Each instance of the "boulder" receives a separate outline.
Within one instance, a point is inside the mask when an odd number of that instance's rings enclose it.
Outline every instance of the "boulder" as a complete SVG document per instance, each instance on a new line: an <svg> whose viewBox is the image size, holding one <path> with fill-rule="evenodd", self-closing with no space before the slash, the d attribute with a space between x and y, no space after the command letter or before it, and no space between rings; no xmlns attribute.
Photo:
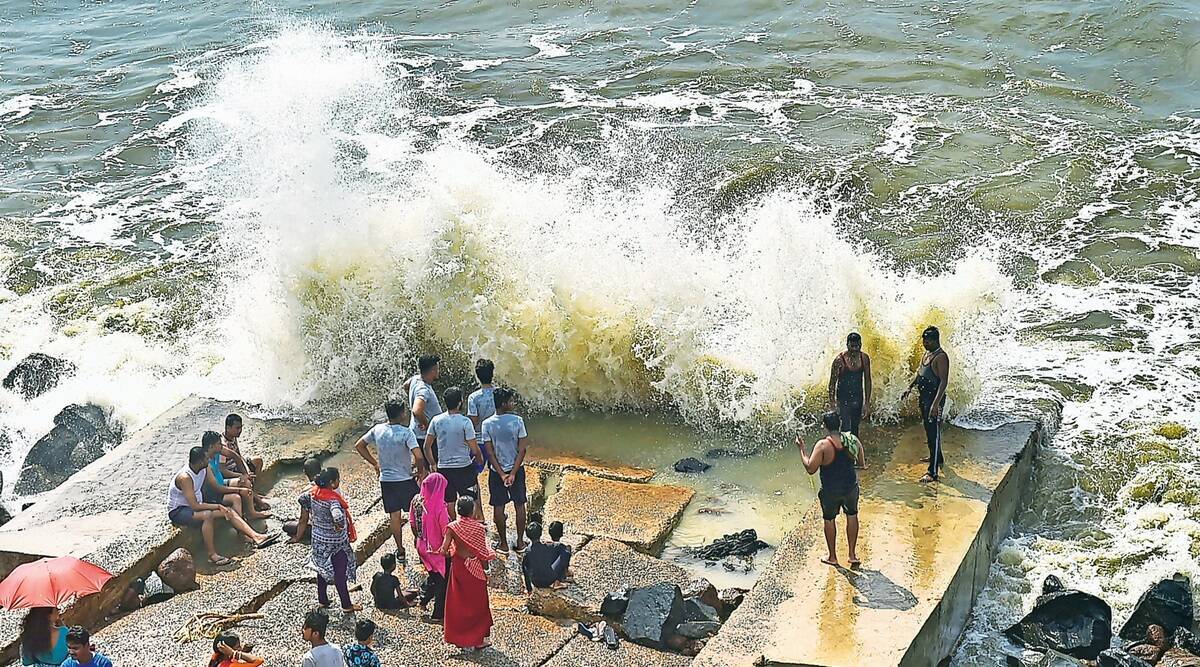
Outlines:
<svg viewBox="0 0 1200 667"><path fill-rule="evenodd" d="M669 637L665 645L669 649L686 656L696 656L703 649L705 642L701 640L691 639L678 634L674 634Z"/></svg>
<svg viewBox="0 0 1200 667"><path fill-rule="evenodd" d="M670 583L660 583L652 586L630 590L628 605L622 623L624 634L633 642L654 648L663 648L668 637L675 633L676 628L683 618L684 603L680 587Z"/></svg>
<svg viewBox="0 0 1200 667"><path fill-rule="evenodd" d="M600 606L600 614L607 617L619 617L625 613L629 603L629 592L626 590L616 592L609 592L604 598Z"/></svg>
<svg viewBox="0 0 1200 667"><path fill-rule="evenodd" d="M1120 637L1128 641L1137 641L1146 637L1147 629L1152 625L1161 625L1168 635L1173 635L1178 628L1191 628L1193 624L1193 602L1188 578L1177 573L1173 578L1160 581L1141 596L1132 614L1119 633Z"/></svg>
<svg viewBox="0 0 1200 667"><path fill-rule="evenodd" d="M1103 651L1098 655L1098 663L1099 667L1153 667L1151 664L1120 649L1111 648Z"/></svg>
<svg viewBox="0 0 1200 667"><path fill-rule="evenodd" d="M0 383L3 387L21 395L28 400L37 397L56 386L63 378L74 374L76 367L70 362L40 353L35 353L28 356L16 365Z"/></svg>
<svg viewBox="0 0 1200 667"><path fill-rule="evenodd" d="M1175 646L1196 655L1200 656L1200 640L1189 628L1183 627L1176 631L1173 638L1173 642Z"/></svg>
<svg viewBox="0 0 1200 667"><path fill-rule="evenodd" d="M690 639L706 639L715 635L720 630L721 626L720 622L710 621L684 621L677 626L676 633Z"/></svg>
<svg viewBox="0 0 1200 667"><path fill-rule="evenodd" d="M720 607L721 603L718 590L708 579L702 578L697 578L692 581L681 589L685 599L696 599L712 608L716 608Z"/></svg>
<svg viewBox="0 0 1200 667"><path fill-rule="evenodd" d="M199 588L196 578L196 567L191 553L185 549L179 548L173 552L156 568L155 572L162 581L173 590L179 592L191 591Z"/></svg>
<svg viewBox="0 0 1200 667"><path fill-rule="evenodd" d="M691 621L710 622L721 623L721 618L716 608L707 604L700 600L693 598L685 598L684 605L684 614L683 618L685 622Z"/></svg>
<svg viewBox="0 0 1200 667"><path fill-rule="evenodd" d="M719 591L718 595L721 605L716 607L723 623L744 601L745 596L749 591L746 589L735 587L730 587Z"/></svg>
<svg viewBox="0 0 1200 667"><path fill-rule="evenodd" d="M708 561L718 561L731 556L752 556L759 550L770 546L758 539L755 529L747 529L740 532L726 535L705 546L691 549L691 554L696 557Z"/></svg>
<svg viewBox="0 0 1200 667"><path fill-rule="evenodd" d="M12 516L4 505L0 503L0 526L2 526L12 519Z"/></svg>
<svg viewBox="0 0 1200 667"><path fill-rule="evenodd" d="M43 492L56 487L76 472L101 456L110 447L120 442L124 432L120 425L110 421L108 413L101 407L91 404L82 405L72 404L63 409L54 419L55 426L49 433L34 444L27 455L16 486L17 493L23 495Z"/></svg>
<svg viewBox="0 0 1200 667"><path fill-rule="evenodd" d="M674 465L674 471L681 473L703 473L710 469L711 465L693 457L688 457L677 461Z"/></svg>
<svg viewBox="0 0 1200 667"><path fill-rule="evenodd" d="M1061 588L1061 582L1051 576L1043 587L1043 593L1035 603L1034 609L1019 622L1005 630L1004 634L1016 644L1037 651L1055 650L1077 658L1094 659L1112 644L1111 609L1107 603L1095 596L1079 591Z"/></svg>
<svg viewBox="0 0 1200 667"><path fill-rule="evenodd" d="M1157 664L1168 647L1168 639L1164 627L1157 625L1152 625L1147 629L1145 640L1126 647L1127 652L1152 664Z"/></svg>
<svg viewBox="0 0 1200 667"><path fill-rule="evenodd" d="M155 604L169 599L175 595L175 591L168 586L159 576L157 573L152 573L144 580L142 604L147 605Z"/></svg>
<svg viewBox="0 0 1200 667"><path fill-rule="evenodd" d="M1183 649L1176 647L1167 650L1161 659L1158 663L1158 667L1200 667L1200 657Z"/></svg>

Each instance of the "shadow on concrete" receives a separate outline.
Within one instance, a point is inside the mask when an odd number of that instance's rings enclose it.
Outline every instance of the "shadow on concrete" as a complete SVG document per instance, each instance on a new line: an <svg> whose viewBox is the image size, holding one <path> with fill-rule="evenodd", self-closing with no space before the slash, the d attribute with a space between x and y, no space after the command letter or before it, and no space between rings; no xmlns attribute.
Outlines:
<svg viewBox="0 0 1200 667"><path fill-rule="evenodd" d="M991 500L992 492L989 488L975 481L964 478L951 469L943 468L938 483L956 491L965 497L986 503Z"/></svg>
<svg viewBox="0 0 1200 667"><path fill-rule="evenodd" d="M858 606L873 609L883 609L905 611L916 607L917 599L911 591L895 583L880 571L866 568L852 569L836 568L858 592L852 600Z"/></svg>

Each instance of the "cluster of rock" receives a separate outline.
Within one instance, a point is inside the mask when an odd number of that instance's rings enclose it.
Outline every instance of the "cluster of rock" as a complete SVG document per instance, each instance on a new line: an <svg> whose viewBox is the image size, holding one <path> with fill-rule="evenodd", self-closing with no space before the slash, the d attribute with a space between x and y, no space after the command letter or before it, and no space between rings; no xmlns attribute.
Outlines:
<svg viewBox="0 0 1200 667"><path fill-rule="evenodd" d="M673 651L689 656L695 656L702 650L707 639L717 634L722 624L742 602L747 591L739 588L717 590L707 579L697 579L684 589L673 583L662 583L610 593L604 599L600 609L601 614L630 641L656 649Z"/></svg>
<svg viewBox="0 0 1200 667"><path fill-rule="evenodd" d="M180 593L199 589L199 585L196 579L196 568L192 554L184 548L178 548L163 560L148 577L135 581L120 604L120 611L130 611L145 606L165 601Z"/></svg>
<svg viewBox="0 0 1200 667"><path fill-rule="evenodd" d="M62 409L54 419L54 426L50 432L37 441L27 454L15 488L18 494L25 495L40 493L56 488L73 474L97 459L123 438L123 429L104 408L90 403L85 405L71 404ZM36 352L25 358L5 376L0 386L30 400L47 392L76 371L75 366L70 362Z"/></svg>
<svg viewBox="0 0 1200 667"><path fill-rule="evenodd" d="M1100 598L1081 591L1065 588L1061 580L1052 575L1047 578L1031 612L1019 622L1004 631L1005 636L1018 645L1043 654L1035 663L1021 657L1009 656L1008 664L1013 667L1065 667L1083 665L1106 667L1200 667L1200 642L1193 633L1193 603L1189 579L1177 573L1173 578L1162 580L1141 596L1133 613L1117 635L1131 644L1113 648L1112 614L1110 606Z"/></svg>

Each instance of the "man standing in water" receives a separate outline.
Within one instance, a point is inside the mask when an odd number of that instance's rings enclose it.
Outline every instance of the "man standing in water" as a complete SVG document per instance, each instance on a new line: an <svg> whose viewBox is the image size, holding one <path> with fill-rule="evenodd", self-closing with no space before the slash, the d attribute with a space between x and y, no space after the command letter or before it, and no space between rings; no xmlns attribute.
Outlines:
<svg viewBox="0 0 1200 667"><path fill-rule="evenodd" d="M946 398L950 366L949 356L941 347L939 331L936 326L929 326L923 332L922 343L926 352L912 381L902 396L902 400L907 398L914 386L918 389L919 403L930 456L921 460L929 463L927 473L920 479L922 483L936 482L939 477L939 470L944 464L942 449L940 422Z"/></svg>
<svg viewBox="0 0 1200 667"><path fill-rule="evenodd" d="M836 411L840 417L840 430L858 435L861 418L869 414L872 385L870 358L862 349L862 338L857 332L852 332L847 337L846 343L847 349L838 355L833 362L829 384L829 402L830 410Z"/></svg>
<svg viewBox="0 0 1200 667"><path fill-rule="evenodd" d="M853 434L840 432L841 419L836 412L828 412L821 418L828 435L815 443L811 457L806 451L802 435L797 436L796 440L807 474L812 475L820 471L821 487L818 496L822 511L824 532L829 554L822 562L835 566L839 565L836 554L836 517L841 510L845 512L850 567L856 567L861 564L855 552L859 529L858 512L859 488L855 466L865 467L865 455L862 445Z"/></svg>

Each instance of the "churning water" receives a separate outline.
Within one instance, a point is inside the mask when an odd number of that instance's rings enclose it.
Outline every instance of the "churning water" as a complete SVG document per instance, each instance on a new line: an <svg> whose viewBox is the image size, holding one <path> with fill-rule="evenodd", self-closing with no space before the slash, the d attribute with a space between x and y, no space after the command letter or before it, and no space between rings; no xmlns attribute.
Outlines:
<svg viewBox="0 0 1200 667"><path fill-rule="evenodd" d="M701 430L740 425L790 426L820 407L829 360L849 330L861 330L875 359L879 418L894 418L923 326L941 325L955 363L952 397L960 425L991 425L1002 412L1062 420L1029 499L996 565L955 664L996 664L997 630L1018 617L1051 571L1116 603L1118 621L1149 582L1178 570L1196 575L1200 533L1198 280L1200 276L1200 21L1189 2L959 2L522 4L472 3L69 3L3 4L0 31L0 359L42 351L76 362L78 374L32 402L0 390L0 430L8 479L63 404L91 400L136 428L190 392L257 402L276 415L361 414L397 385L425 349L442 350L452 374L466 378L473 356L488 355L534 408L550 412L581 408L677 414Z"/></svg>

